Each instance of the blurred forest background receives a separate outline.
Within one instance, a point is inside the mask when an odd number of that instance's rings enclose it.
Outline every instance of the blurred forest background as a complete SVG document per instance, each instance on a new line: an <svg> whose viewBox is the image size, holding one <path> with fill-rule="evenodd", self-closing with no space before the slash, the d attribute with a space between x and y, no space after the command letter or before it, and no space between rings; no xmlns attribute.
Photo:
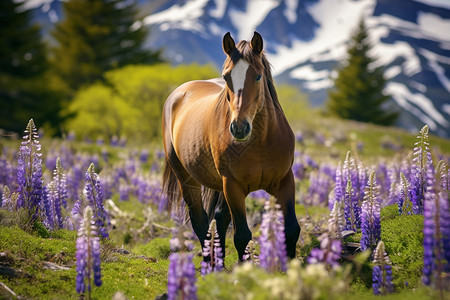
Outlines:
<svg viewBox="0 0 450 300"><path fill-rule="evenodd" d="M194 64L173 66L170 61L163 61L160 49L144 50L143 45L151 32L139 21L137 8L134 2L120 0L68 1L63 3L63 17L55 26L49 39L44 39L39 26L32 21L31 12L25 9L22 2L3 0L0 5L0 128L6 136L21 132L29 119L33 118L38 126L49 136L59 136L74 132L78 139L108 139L124 136L130 139L151 140L160 136L161 111L165 99L176 86L190 80L220 77L220 72L213 64L205 65ZM277 87L286 115L291 122L302 119L314 118L321 114L327 114L349 119L386 125L392 124L396 117L396 112L388 113L381 108L390 97L382 92L385 83L382 66L373 70L369 67L373 60L367 55L371 47L363 20L355 30L348 48L348 59L339 66L335 87L329 93L329 100L324 112L310 107L306 96L295 86L281 85Z"/></svg>

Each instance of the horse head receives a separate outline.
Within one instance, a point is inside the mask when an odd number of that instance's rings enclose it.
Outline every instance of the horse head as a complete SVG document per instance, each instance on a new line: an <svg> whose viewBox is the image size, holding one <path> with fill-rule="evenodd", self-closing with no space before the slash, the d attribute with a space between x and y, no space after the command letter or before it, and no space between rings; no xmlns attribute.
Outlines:
<svg viewBox="0 0 450 300"><path fill-rule="evenodd" d="M260 111L263 105L263 99L262 94L264 90L265 74L263 60L263 41L261 35L256 32L250 42L246 41L241 41L236 45L229 32L223 37L223 50L227 54L227 58L224 64L222 75L226 82L225 89L231 115L231 120L229 128L231 134L236 141L243 142L249 140L252 132L252 123L258 111Z"/></svg>

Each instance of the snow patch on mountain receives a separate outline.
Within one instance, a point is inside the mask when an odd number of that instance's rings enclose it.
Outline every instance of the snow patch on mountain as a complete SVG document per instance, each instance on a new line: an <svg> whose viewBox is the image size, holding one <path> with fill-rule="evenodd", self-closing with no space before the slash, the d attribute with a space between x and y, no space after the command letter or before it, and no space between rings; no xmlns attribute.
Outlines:
<svg viewBox="0 0 450 300"><path fill-rule="evenodd" d="M303 63L316 54L326 52L330 49L346 42L348 38L348 33L355 28L359 21L359 17L367 16L373 10L374 4L373 0L352 1L334 0L323 0L306 8L311 15L316 20L321 20L320 27L316 30L314 39L310 41L305 41L297 39L293 40L291 46L281 45L276 46L276 52L268 54L270 62L275 66L274 73L275 76L282 73L288 69Z"/></svg>
<svg viewBox="0 0 450 300"><path fill-rule="evenodd" d="M174 5L168 9L148 16L144 20L144 24L149 25L159 25L159 29L162 31L166 31L170 29L178 29L187 31L191 31L201 33L205 31L204 26L197 21L204 13L204 9L208 2L208 0L191 0L193 1L188 1L183 5Z"/></svg>
<svg viewBox="0 0 450 300"><path fill-rule="evenodd" d="M389 82L386 87L386 91L392 95L397 103L405 109L419 116L421 120L425 122L429 126L431 130L437 130L437 122L444 127L444 128L450 126L449 121L436 109L431 100L421 93L413 93L403 84L396 82Z"/></svg>
<svg viewBox="0 0 450 300"><path fill-rule="evenodd" d="M253 33L266 17L270 11L279 5L281 1L273 0L267 0L263 1L257 0L248 0L246 6L246 10L242 11L234 8L231 8L229 12L229 16L233 25L237 29L238 35L238 40L248 40L253 34Z"/></svg>
<svg viewBox="0 0 450 300"><path fill-rule="evenodd" d="M450 9L450 1L446 0L413 0L420 3L423 3L427 5L440 7Z"/></svg>

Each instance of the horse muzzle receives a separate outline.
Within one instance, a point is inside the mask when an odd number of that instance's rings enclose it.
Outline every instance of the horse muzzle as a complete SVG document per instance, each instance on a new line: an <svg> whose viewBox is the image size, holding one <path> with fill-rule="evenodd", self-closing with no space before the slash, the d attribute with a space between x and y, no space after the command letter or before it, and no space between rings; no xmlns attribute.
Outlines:
<svg viewBox="0 0 450 300"><path fill-rule="evenodd" d="M239 124L237 121L233 121L230 125L230 132L234 139L237 141L243 142L248 140L250 138L251 134L251 126L249 122L245 121Z"/></svg>

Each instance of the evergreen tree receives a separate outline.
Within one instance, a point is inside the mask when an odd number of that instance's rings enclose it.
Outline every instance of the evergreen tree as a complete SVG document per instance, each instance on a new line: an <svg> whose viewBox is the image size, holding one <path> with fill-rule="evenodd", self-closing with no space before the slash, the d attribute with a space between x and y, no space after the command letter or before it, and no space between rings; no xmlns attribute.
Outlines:
<svg viewBox="0 0 450 300"><path fill-rule="evenodd" d="M137 11L134 1L122 0L71 0L63 3L64 20L57 24L52 34L58 44L53 50L53 62L57 80L56 84L70 95L84 84L91 84L95 81L102 80L105 71L129 64L146 64L160 62L160 52L150 52L142 48L146 38L148 31L136 18Z"/></svg>
<svg viewBox="0 0 450 300"><path fill-rule="evenodd" d="M333 115L336 115L342 118L385 125L391 125L397 118L399 112L390 112L386 111L385 103L390 99L390 96L384 94L383 91L386 81L384 77L384 68L381 66L374 68L373 66L375 59L371 58L368 54L372 47L369 41L366 27L363 20L361 20L357 30L353 35L347 51L348 57L340 66L337 71L338 75L334 82L334 88L329 91L329 98L327 104L327 111Z"/></svg>
<svg viewBox="0 0 450 300"><path fill-rule="evenodd" d="M39 26L32 23L30 11L23 8L23 2L11 0L1 0L0 5L0 128L11 131L20 132L29 119L33 118L41 124L48 123L55 127L58 122L57 113L59 107L54 94L48 88L46 73L48 69L48 63L46 57L46 48L41 38Z"/></svg>

